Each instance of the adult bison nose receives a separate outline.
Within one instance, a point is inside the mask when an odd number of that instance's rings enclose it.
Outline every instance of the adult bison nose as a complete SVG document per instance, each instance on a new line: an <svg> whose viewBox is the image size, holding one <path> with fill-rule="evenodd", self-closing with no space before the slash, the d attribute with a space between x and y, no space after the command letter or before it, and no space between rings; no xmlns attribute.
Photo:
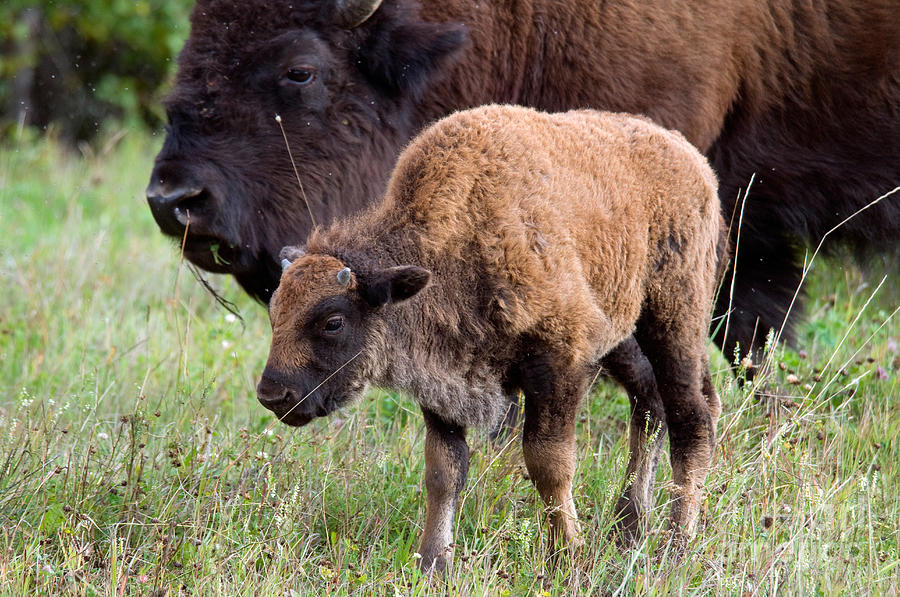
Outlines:
<svg viewBox="0 0 900 597"><path fill-rule="evenodd" d="M283 385L269 378L264 374L257 386L257 396L260 403L267 408L272 408L285 403L289 397L290 391Z"/></svg>
<svg viewBox="0 0 900 597"><path fill-rule="evenodd" d="M170 235L181 236L189 225L192 215L200 212L201 204L206 193L202 187L189 184L173 185L166 184L164 180L154 176L146 190L146 197L152 213L158 225L163 232Z"/></svg>

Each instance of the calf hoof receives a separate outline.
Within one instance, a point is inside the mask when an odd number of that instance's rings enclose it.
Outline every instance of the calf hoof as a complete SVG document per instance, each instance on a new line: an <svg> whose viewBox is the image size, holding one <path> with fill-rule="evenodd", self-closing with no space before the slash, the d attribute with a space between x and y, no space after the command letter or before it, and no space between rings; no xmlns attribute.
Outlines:
<svg viewBox="0 0 900 597"><path fill-rule="evenodd" d="M433 549L423 548L418 564L421 571L426 574L432 574L443 575L452 563L452 558L453 546L451 545L441 549Z"/></svg>
<svg viewBox="0 0 900 597"><path fill-rule="evenodd" d="M570 539L567 545L568 551L572 556L576 555L581 552L584 548L585 542L584 538L580 536Z"/></svg>
<svg viewBox="0 0 900 597"><path fill-rule="evenodd" d="M566 541L558 540L552 542L549 547L550 551L548 559L549 566L553 569L564 569L568 566L574 565L578 560L584 549L585 542L583 538L579 536Z"/></svg>
<svg viewBox="0 0 900 597"><path fill-rule="evenodd" d="M661 532L659 538L660 540L656 548L653 558L655 564L659 565L666 563L677 565L683 561L687 553L691 537L687 534L678 529L669 528Z"/></svg>
<svg viewBox="0 0 900 597"><path fill-rule="evenodd" d="M626 496L621 496L616 507L616 520L614 528L612 532L617 543L624 547L632 547L636 545L645 532L646 522L646 517L635 503Z"/></svg>

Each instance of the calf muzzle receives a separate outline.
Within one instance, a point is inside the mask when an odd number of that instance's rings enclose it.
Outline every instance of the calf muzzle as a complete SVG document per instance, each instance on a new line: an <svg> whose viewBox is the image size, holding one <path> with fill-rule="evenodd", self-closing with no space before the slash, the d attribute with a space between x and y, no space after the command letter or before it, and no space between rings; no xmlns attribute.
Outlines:
<svg viewBox="0 0 900 597"><path fill-rule="evenodd" d="M280 383L269 378L264 373L257 386L257 396L260 403L267 408L272 409L283 404L290 402L291 393L290 390Z"/></svg>
<svg viewBox="0 0 900 597"><path fill-rule="evenodd" d="M275 414L281 422L293 426L302 426L308 423L317 416L325 416L329 410L310 396L299 396L296 391L275 380L264 372L257 386L257 398L260 403Z"/></svg>

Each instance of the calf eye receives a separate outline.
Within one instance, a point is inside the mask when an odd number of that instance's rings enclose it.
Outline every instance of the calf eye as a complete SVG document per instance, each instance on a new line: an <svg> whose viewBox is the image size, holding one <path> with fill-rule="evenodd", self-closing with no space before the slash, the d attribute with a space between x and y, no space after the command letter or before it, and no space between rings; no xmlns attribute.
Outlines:
<svg viewBox="0 0 900 597"><path fill-rule="evenodd" d="M310 83L314 79L315 73L315 69L307 66L301 66L299 67L289 69L284 76L290 81L299 85L305 85Z"/></svg>
<svg viewBox="0 0 900 597"><path fill-rule="evenodd" d="M329 335L335 335L343 328L344 324L344 319L342 315L335 315L328 318L324 326L324 332Z"/></svg>

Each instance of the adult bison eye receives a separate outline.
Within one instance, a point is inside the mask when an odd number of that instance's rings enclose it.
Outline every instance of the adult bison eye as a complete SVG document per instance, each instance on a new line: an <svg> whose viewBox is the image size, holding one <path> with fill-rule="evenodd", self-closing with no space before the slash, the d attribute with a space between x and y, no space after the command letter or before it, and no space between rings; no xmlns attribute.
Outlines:
<svg viewBox="0 0 900 597"><path fill-rule="evenodd" d="M314 67L302 66L300 67L292 68L287 71L284 76L287 80L299 85L306 85L313 81L315 75L315 71Z"/></svg>
<svg viewBox="0 0 900 597"><path fill-rule="evenodd" d="M343 328L344 324L344 317L341 315L333 315L326 320L324 327L324 333L328 335L335 335Z"/></svg>

